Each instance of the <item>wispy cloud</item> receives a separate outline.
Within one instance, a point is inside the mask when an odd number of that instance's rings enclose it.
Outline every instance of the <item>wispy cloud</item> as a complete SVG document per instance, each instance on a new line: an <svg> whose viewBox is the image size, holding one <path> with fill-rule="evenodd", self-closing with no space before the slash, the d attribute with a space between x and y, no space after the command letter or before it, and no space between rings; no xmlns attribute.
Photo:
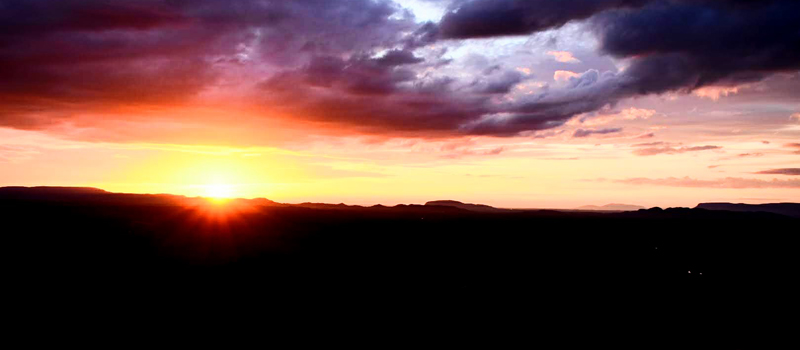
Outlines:
<svg viewBox="0 0 800 350"><path fill-rule="evenodd" d="M715 180L703 180L686 177L681 178L671 177L666 178L659 178L655 179L647 178L633 178L617 180L613 182L630 185L644 185L657 186L680 187L715 188L731 188L735 189L752 188L800 188L800 180L783 180L777 179L767 180L729 177Z"/></svg>
<svg viewBox="0 0 800 350"><path fill-rule="evenodd" d="M574 132L573 135L574 138L582 138L590 136L596 134L607 134L618 133L624 130L621 128L605 128L601 129L579 129Z"/></svg>
<svg viewBox="0 0 800 350"><path fill-rule="evenodd" d="M771 169L758 172L756 173L759 174L764 174L785 175L800 175L800 168L780 168L778 169Z"/></svg>
<svg viewBox="0 0 800 350"><path fill-rule="evenodd" d="M723 96L727 96L738 93L740 89L748 87L749 85L745 84L741 86L730 87L720 86L711 86L705 87L692 91L692 94L699 97L706 98L716 101L720 99Z"/></svg>
<svg viewBox="0 0 800 350"><path fill-rule="evenodd" d="M760 153L756 152L757 153L745 153L739 154L736 156L742 158L751 157L760 157L764 156L764 153Z"/></svg>
<svg viewBox="0 0 800 350"><path fill-rule="evenodd" d="M651 109L633 108L627 108L617 113L609 114L600 114L596 116L579 118L578 122L584 125L591 126L602 125L621 120L645 120L650 118L656 114L656 111Z"/></svg>
<svg viewBox="0 0 800 350"><path fill-rule="evenodd" d="M640 156L649 156L661 154L677 154L689 152L694 152L710 150L722 149L722 146L708 145L703 146L683 147L676 148L674 147L659 147L645 148L634 150L633 153Z"/></svg>

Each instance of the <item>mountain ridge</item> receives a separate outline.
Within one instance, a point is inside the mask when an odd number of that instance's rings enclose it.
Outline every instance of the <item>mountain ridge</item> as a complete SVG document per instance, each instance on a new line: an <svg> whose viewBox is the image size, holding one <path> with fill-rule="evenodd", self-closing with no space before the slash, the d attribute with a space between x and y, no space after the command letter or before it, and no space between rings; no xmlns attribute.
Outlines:
<svg viewBox="0 0 800 350"><path fill-rule="evenodd" d="M800 203L785 202L779 203L752 204L740 203L715 202L710 202L706 203L700 203L695 208L715 211L720 210L735 212L765 212L800 218Z"/></svg>
<svg viewBox="0 0 800 350"><path fill-rule="evenodd" d="M207 203L206 198L167 194L138 194L110 192L99 188L85 187L36 186L32 187L16 186L0 187L0 199L58 202L87 201L98 203L143 205L200 204ZM393 206L386 206L378 204L370 206L305 202L297 204L280 203L264 198L255 198L249 199L235 198L228 201L233 204L291 207L332 210L339 209L357 209L382 211L391 210L426 210L465 211L481 213L541 212L546 211L541 209L504 209L482 204L466 203L454 200L438 200L428 201L424 205L414 204L400 204ZM707 202L697 204L694 210L764 213L769 213L796 218L800 218L800 203L785 202L781 203L752 204L720 202ZM652 212L655 208L648 209L635 205L611 203L601 206L583 206L575 209L579 211L636 212ZM571 210L549 210L553 212L568 212ZM690 208L670 208L676 210Z"/></svg>
<svg viewBox="0 0 800 350"><path fill-rule="evenodd" d="M646 209L646 207L638 205L624 204L614 203L606 204L601 206L591 205L584 205L575 209L581 210L604 211L634 211L642 209Z"/></svg>
<svg viewBox="0 0 800 350"><path fill-rule="evenodd" d="M509 210L507 209L502 209L494 207L488 205L480 204L466 203L454 200L436 200L432 201L425 202L425 206L441 206L458 208L467 210L471 211L484 212L504 212Z"/></svg>

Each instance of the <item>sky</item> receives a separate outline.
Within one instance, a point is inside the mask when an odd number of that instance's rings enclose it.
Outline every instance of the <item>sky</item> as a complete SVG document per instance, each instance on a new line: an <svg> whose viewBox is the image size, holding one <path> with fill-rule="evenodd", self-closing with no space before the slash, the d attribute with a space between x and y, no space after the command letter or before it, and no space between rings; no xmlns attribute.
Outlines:
<svg viewBox="0 0 800 350"><path fill-rule="evenodd" d="M779 0L528 0L299 0L295 1L193 0L0 0L0 186L92 186L115 192L178 194L192 196L263 197L287 203L312 202L388 205L446 199L516 208L559 208L620 203L648 206L693 206L701 202L800 202L800 2Z"/></svg>

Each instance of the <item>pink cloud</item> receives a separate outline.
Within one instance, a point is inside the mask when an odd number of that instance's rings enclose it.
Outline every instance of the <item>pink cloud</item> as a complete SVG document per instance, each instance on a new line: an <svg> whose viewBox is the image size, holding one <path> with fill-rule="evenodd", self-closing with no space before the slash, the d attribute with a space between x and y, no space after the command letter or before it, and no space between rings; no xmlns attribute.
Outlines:
<svg viewBox="0 0 800 350"><path fill-rule="evenodd" d="M741 89L748 87L748 85L742 85L740 86L731 87L717 86L708 86L697 89L692 91L693 95L703 98L707 98L716 101L720 99L720 97L724 96L726 97L733 94L737 94Z"/></svg>
<svg viewBox="0 0 800 350"><path fill-rule="evenodd" d="M649 156L661 154L677 154L681 153L702 151L709 150L721 149L723 147L711 145L707 145L705 146L683 147L676 148L674 147L658 147L638 149L633 152L635 155L644 156Z"/></svg>
<svg viewBox="0 0 800 350"><path fill-rule="evenodd" d="M581 74L575 72L564 70L558 70L556 71L555 71L553 79L557 81L567 81L571 78L576 78L581 76Z"/></svg>
<svg viewBox="0 0 800 350"><path fill-rule="evenodd" d="M555 60L559 62L566 63L577 63L581 62L581 61L574 57L572 53L568 51L548 51L547 54L554 57Z"/></svg>

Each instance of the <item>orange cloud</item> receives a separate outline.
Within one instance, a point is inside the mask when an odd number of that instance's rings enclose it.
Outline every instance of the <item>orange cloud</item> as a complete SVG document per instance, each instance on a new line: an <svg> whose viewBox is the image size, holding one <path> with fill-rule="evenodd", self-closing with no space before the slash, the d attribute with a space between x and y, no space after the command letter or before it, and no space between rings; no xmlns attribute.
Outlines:
<svg viewBox="0 0 800 350"><path fill-rule="evenodd" d="M571 78L576 78L581 76L581 74L575 72L563 70L558 70L556 71L555 71L553 79L556 81L567 81Z"/></svg>
<svg viewBox="0 0 800 350"><path fill-rule="evenodd" d="M703 98L707 98L716 101L723 96L727 96L738 93L740 89L747 87L747 85L743 85L739 86L733 87L709 86L700 88L693 91L692 92L693 95Z"/></svg>
<svg viewBox="0 0 800 350"><path fill-rule="evenodd" d="M556 61L566 63L577 63L581 62L581 61L574 57L572 53L568 51L548 51L547 54L553 56Z"/></svg>

